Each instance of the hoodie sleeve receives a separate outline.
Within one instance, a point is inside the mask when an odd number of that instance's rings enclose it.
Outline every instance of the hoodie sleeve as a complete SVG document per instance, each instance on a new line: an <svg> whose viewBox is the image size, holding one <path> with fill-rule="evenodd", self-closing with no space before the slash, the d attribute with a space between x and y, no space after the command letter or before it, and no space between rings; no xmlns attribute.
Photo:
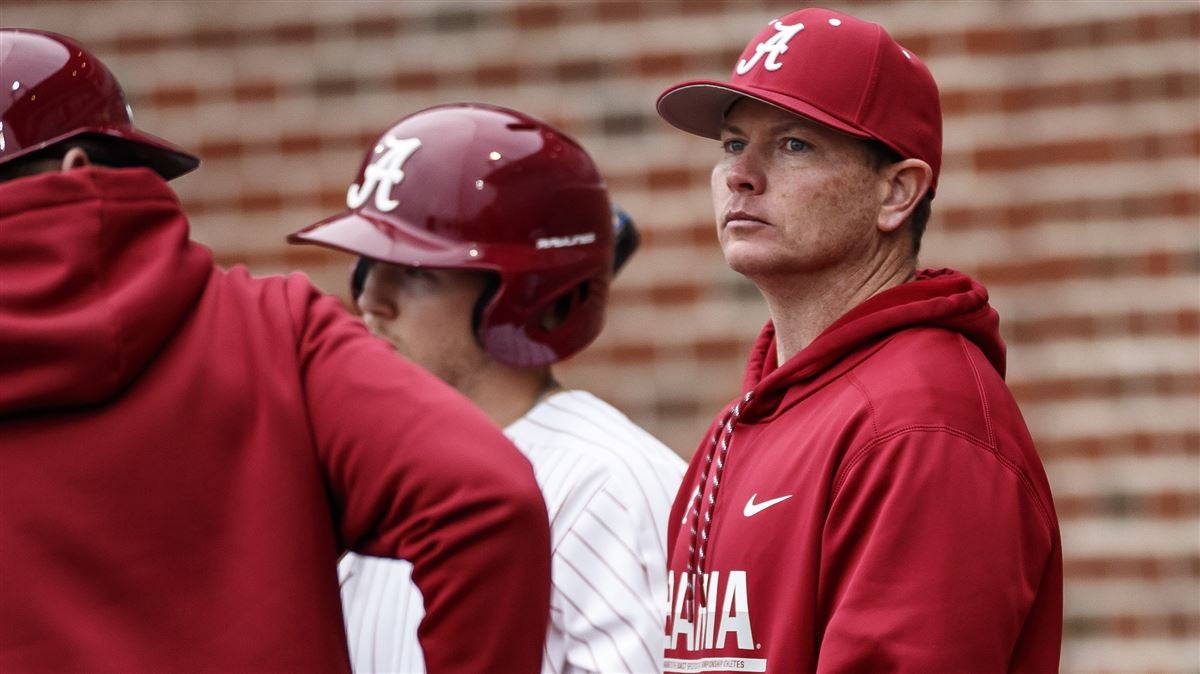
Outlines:
<svg viewBox="0 0 1200 674"><path fill-rule="evenodd" d="M304 391L318 459L324 469L341 545L364 554L409 559L414 565L413 579L425 597L426 615L418 633L429 672L538 671L549 610L549 533L545 506L528 462L478 409L444 383L395 354L386 343L373 337L331 297L321 297L308 283L288 283L292 311L304 306L302 324L297 325Z"/></svg>
<svg viewBox="0 0 1200 674"><path fill-rule="evenodd" d="M1047 517L1023 476L989 448L963 435L943 429L906 432L887 438L851 458L835 485L823 540L819 605L819 672L878 671L905 672L1008 672L1019 635L1057 548Z"/></svg>

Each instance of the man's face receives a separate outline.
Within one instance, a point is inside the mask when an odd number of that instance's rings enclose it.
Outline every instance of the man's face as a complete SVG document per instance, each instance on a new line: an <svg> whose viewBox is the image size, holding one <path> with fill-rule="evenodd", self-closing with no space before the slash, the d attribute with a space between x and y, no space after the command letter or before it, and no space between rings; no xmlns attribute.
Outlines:
<svg viewBox="0 0 1200 674"><path fill-rule="evenodd" d="M357 303L370 330L394 345L398 352L458 389L490 359L476 341L472 328L473 309L488 284L488 275L484 272L419 268L376 263L371 266Z"/></svg>
<svg viewBox="0 0 1200 674"><path fill-rule="evenodd" d="M729 267L752 278L788 274L811 275L848 269L867 262L880 241L875 222L884 195L878 173L872 166L866 143L754 99L744 99L733 106L721 131L723 157L713 169L711 186L719 241Z"/></svg>

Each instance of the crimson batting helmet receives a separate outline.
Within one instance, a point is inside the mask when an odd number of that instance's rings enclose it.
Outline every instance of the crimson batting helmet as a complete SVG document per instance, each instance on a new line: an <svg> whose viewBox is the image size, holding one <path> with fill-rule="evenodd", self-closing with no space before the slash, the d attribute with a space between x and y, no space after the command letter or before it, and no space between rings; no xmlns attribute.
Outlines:
<svg viewBox="0 0 1200 674"><path fill-rule="evenodd" d="M491 271L498 277L496 288L482 299L476 314L476 337L485 351L500 362L519 367L541 366L565 359L589 344L601 331L613 263L614 223L606 188L591 158L574 140L540 120L513 110L483 104L459 103L433 107L405 117L382 134L362 162L357 179L347 191L347 210L290 235L289 242L324 245L371 259L399 265Z"/></svg>
<svg viewBox="0 0 1200 674"><path fill-rule="evenodd" d="M0 165L53 149L69 142L79 142L104 151L104 162L121 166L132 165L150 167L168 181L197 167L200 160L164 140L138 130L132 124L130 110L121 87L113 74L100 60L71 38L40 30L0 28Z"/></svg>

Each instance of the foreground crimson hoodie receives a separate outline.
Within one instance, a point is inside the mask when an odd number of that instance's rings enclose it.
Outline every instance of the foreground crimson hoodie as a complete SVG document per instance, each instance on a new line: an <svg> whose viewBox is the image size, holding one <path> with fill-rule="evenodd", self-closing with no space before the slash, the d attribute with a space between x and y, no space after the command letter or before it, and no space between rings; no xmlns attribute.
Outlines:
<svg viewBox="0 0 1200 674"><path fill-rule="evenodd" d="M253 279L243 270L216 270L207 250L188 241L188 227L172 191L151 171L91 169L41 175L0 184L0 671L349 671L335 568L342 550L409 558L428 605L420 634L429 672L538 671L549 603L549 541L545 509L529 464L473 406L435 378L403 360L300 276Z"/></svg>
<svg viewBox="0 0 1200 674"><path fill-rule="evenodd" d="M1058 666L1061 640L1062 576L1060 537L1048 483L1022 417L1004 382L1004 347L984 288L960 273L947 269L921 272L916 280L877 294L839 319L803 350L778 368L773 326L766 325L751 356L741 398L716 422L694 457L673 508L668 535L672 609L667 624L667 671L868 672L1054 672Z"/></svg>

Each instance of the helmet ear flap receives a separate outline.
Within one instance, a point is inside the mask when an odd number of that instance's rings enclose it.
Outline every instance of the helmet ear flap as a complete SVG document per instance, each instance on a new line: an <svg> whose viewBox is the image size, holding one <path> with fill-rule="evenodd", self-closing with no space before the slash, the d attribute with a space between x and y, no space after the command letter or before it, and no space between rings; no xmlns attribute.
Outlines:
<svg viewBox="0 0 1200 674"><path fill-rule="evenodd" d="M538 327L547 332L551 332L567 321L575 310L587 301L590 288L590 280L584 280L574 287L563 293L551 303L538 319Z"/></svg>
<svg viewBox="0 0 1200 674"><path fill-rule="evenodd" d="M502 278L493 292L490 288L476 305L476 335L484 349L492 358L514 367L538 367L555 363L575 354L598 334L602 325L607 289L606 279L593 277L582 279L531 307L514 300L528 290L525 285L530 279L519 276Z"/></svg>

